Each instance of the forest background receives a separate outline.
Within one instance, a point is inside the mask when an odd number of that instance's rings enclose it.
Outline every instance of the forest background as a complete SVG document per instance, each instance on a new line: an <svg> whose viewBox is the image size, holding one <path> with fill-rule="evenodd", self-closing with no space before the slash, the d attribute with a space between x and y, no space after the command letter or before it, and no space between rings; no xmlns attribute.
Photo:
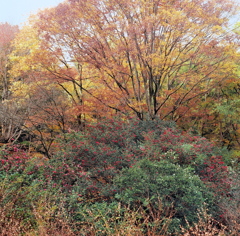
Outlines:
<svg viewBox="0 0 240 236"><path fill-rule="evenodd" d="M3 220L0 227L5 228L10 217L14 224L8 226L18 235L22 232L38 232L51 235L64 229L71 235L79 235L75 232L90 232L94 235L119 235L127 224L138 235L180 234L181 229L186 236L191 230L197 232L200 223L206 226L203 230L213 230L234 235L239 232L239 183L240 133L239 107L240 103L239 62L239 23L233 21L239 10L237 3L230 0L129 0L90 0L86 1L68 0L53 8L45 9L30 17L28 22L20 29L7 23L0 24L0 68L1 86L0 124L2 151L1 158L1 192ZM197 209L201 210L205 202L207 206L202 217L197 217ZM99 213L106 216L101 223L97 219ZM44 211L37 203L46 205ZM162 178L150 179L160 174ZM57 208L51 208L52 201ZM42 190L45 195L37 195ZM43 196L48 199L44 204ZM132 184L141 179L138 184Z"/></svg>

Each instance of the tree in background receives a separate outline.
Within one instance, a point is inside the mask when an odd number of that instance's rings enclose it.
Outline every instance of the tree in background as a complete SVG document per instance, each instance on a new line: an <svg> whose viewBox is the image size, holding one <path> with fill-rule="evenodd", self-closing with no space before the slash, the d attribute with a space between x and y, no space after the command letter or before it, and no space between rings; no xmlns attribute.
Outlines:
<svg viewBox="0 0 240 236"><path fill-rule="evenodd" d="M239 107L240 102L239 97L240 93L239 80L239 52L235 61L235 71L236 76L231 77L221 82L217 87L212 90L202 98L199 102L199 110L206 114L205 118L201 120L201 117L194 117L191 123L185 122L185 126L190 127L191 125L197 127L201 135L205 136L213 141L220 146L226 146L229 150L234 149L233 156L234 156L239 158L240 154L239 151L240 138L239 136L240 132ZM234 32L239 35L239 23L234 26Z"/></svg>
<svg viewBox="0 0 240 236"><path fill-rule="evenodd" d="M34 83L28 83L20 81L16 81L11 85L13 85L11 91L14 95L14 99L18 100L21 105L26 111L24 118L25 122L22 128L27 132L34 142L31 143L34 148L39 152L43 153L50 158L50 149L53 142L57 135L66 133L68 128L67 124L71 123L71 116L68 111L69 111L71 102L61 89L55 85L50 83L44 83L44 81L37 81Z"/></svg>
<svg viewBox="0 0 240 236"><path fill-rule="evenodd" d="M1 88L1 99L4 100L8 98L9 94L9 70L11 66L9 59L9 54L12 52L13 48L11 45L11 41L13 40L16 34L19 31L18 26L13 26L7 23L0 23L0 68Z"/></svg>
<svg viewBox="0 0 240 236"><path fill-rule="evenodd" d="M175 120L181 126L187 129L194 126L208 134L212 128L207 128L203 121L214 118L212 114L215 108L214 103L220 97L211 95L228 81L236 79L236 63L238 59L236 39L238 35L228 29L230 19L234 14L237 8L233 1L212 0L204 1L195 0L169 1L146 1L102 0L76 1L68 0L53 8L44 10L37 14L20 33L15 40L15 50L11 57L15 65L12 71L13 76L25 75L25 80L32 83L43 80L61 87L63 91L71 99L71 109L69 110L75 118L79 126L83 125L86 119L90 121L96 118L113 115L123 115L130 116L135 115L141 119L153 119L157 118Z"/></svg>
<svg viewBox="0 0 240 236"><path fill-rule="evenodd" d="M7 23L0 23L0 96L1 100L0 113L0 124L1 134L0 138L1 142L6 142L19 136L20 132L19 126L20 127L22 123L22 119L19 117L20 109L15 102L7 101L10 97L10 77L9 70L11 69L12 65L9 59L9 56L13 49L11 43L15 36L19 32L18 26L13 26Z"/></svg>

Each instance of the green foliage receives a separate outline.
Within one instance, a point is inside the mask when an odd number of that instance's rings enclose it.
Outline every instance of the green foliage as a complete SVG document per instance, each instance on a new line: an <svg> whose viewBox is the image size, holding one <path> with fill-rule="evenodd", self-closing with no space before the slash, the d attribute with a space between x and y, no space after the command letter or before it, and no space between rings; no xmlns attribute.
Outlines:
<svg viewBox="0 0 240 236"><path fill-rule="evenodd" d="M73 132L65 134L65 139L59 139L53 144L55 152L50 159L40 159L36 157L31 157L18 147L2 150L0 161L0 177L5 187L1 189L4 195L1 207L2 209L12 203L10 215L25 222L28 228L37 229L39 225L39 218L35 216L36 207L43 214L38 202L43 202L43 195L49 202L50 207L49 214L55 221L59 213L73 223L77 231L86 232L94 231L96 235L115 235L127 227L130 235L138 231L138 235L145 235L153 230L159 234L166 234L168 228L168 232L178 232L180 225L186 226L186 218L190 226L198 221L197 211L203 204L207 204L209 211L213 216L223 213L216 202L227 202L233 188L228 168L218 150L204 138L178 130L173 123L158 121L142 121L132 119L128 121L114 120L107 120L87 127L85 132ZM224 220L224 216L217 218Z"/></svg>
<svg viewBox="0 0 240 236"><path fill-rule="evenodd" d="M195 222L197 219L197 210L205 203L212 207L213 201L213 195L207 187L203 183L198 176L193 174L191 168L183 168L176 164L171 163L167 161L151 161L147 159L144 159L131 168L123 170L121 174L114 180L118 188L119 192L116 196L117 199L126 204L130 204L136 209L141 203L147 207L149 204L157 210L156 204L160 198L163 205L164 209L171 207L175 213L173 217L173 222L178 222L178 228L186 223L185 218L191 223Z"/></svg>
<svg viewBox="0 0 240 236"><path fill-rule="evenodd" d="M82 227L81 232L85 233L86 234L88 232L89 226L93 226L95 231L96 235L113 235L115 232L115 226L117 221L121 221L123 210L117 202L108 203L104 202L98 203L100 202L94 202L96 203L79 204L78 213L78 221L81 223Z"/></svg>
<svg viewBox="0 0 240 236"><path fill-rule="evenodd" d="M159 136L155 130L148 131L144 136L145 140L142 144L142 150L146 157L152 160L160 160L165 159L170 161L173 163L181 165L183 167L189 167L193 168L194 172L208 185L215 191L217 195L224 195L228 194L230 187L230 181L228 177L228 168L224 161L224 157L220 155L222 151L217 148L205 138L198 136L194 136L188 133L179 131L178 129L169 128L164 130L164 132ZM230 153L223 152L226 156Z"/></svg>
<svg viewBox="0 0 240 236"><path fill-rule="evenodd" d="M42 197L43 195L47 194L49 198L53 196L54 190L48 191L42 188L41 183L40 185L36 179L32 181L26 173L18 173L7 176L3 179L1 179L0 190L0 201L1 199L0 205L1 213L4 209L5 219L0 223L5 224L4 221L8 221L14 219L21 222L21 228L25 230L28 229L34 229L37 225L36 218L34 215L34 207Z"/></svg>

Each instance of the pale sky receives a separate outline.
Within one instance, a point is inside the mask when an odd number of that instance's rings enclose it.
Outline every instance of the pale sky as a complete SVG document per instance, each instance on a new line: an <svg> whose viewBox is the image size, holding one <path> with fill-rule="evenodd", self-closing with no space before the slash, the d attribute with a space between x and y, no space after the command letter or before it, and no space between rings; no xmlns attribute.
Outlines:
<svg viewBox="0 0 240 236"><path fill-rule="evenodd" d="M4 23L7 22L13 25L17 25L21 26L24 22L26 22L30 14L35 14L40 9L42 9L56 6L60 3L64 1L65 0L0 0L0 23ZM239 21L240 19L240 14L235 18ZM239 3L240 1L240 0L234 0ZM85 1L87 0L83 0L81 1Z"/></svg>
<svg viewBox="0 0 240 236"><path fill-rule="evenodd" d="M56 6L60 3L64 1L65 0L0 0L0 23L4 23L7 22L12 25L20 25L27 21L28 18L30 14L35 14L40 9L42 9Z"/></svg>

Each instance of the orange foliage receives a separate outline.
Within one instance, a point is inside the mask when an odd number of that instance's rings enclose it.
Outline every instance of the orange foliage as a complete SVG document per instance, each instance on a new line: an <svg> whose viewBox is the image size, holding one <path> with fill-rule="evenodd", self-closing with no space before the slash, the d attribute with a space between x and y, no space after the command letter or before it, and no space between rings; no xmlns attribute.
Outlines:
<svg viewBox="0 0 240 236"><path fill-rule="evenodd" d="M159 1L129 0L90 0L86 1L68 0L54 8L43 10L30 21L29 26L20 33L16 41L16 50L12 56L16 64L14 75L24 72L29 81L46 80L61 88L71 101L71 105L67 109L67 113L73 115L81 123L105 116L123 115L128 116L136 115L141 119L160 117L162 119L170 119L176 121L186 128L195 124L201 129L204 118L209 120L209 112L212 108L207 103L214 100L210 94L225 82L236 78L237 42L237 34L226 30L230 18L235 14L237 9L234 1L212 0L205 1L197 0L190 1L186 0L176 1L163 0ZM32 46L30 51L23 53L28 43ZM24 41L24 35L28 35L28 41Z"/></svg>

